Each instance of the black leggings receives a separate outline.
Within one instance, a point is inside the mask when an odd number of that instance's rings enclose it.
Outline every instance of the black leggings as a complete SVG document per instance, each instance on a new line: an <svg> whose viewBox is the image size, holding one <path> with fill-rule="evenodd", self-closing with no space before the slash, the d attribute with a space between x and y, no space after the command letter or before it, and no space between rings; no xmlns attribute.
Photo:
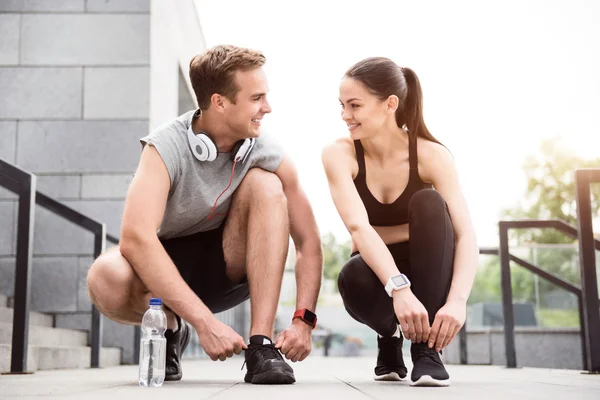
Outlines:
<svg viewBox="0 0 600 400"><path fill-rule="evenodd" d="M431 326L438 310L445 304L452 278L454 254L454 233L446 202L434 189L423 189L412 195L409 204L409 241L387 245L398 269L408 277L411 282L411 290L427 310ZM338 286L347 312L356 320L368 326L382 336L390 336L396 331L398 322L393 307L392 301L378 277L365 262L359 253L355 252L338 275Z"/></svg>

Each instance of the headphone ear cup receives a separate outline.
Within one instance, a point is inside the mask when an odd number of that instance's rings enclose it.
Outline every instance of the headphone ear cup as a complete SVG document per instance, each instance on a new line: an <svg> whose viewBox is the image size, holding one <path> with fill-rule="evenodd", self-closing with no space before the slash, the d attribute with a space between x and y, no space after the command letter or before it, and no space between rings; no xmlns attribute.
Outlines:
<svg viewBox="0 0 600 400"><path fill-rule="evenodd" d="M212 138L206 134L202 132L195 136L204 144L206 151L206 161L213 161L217 158L218 152L216 144Z"/></svg>
<svg viewBox="0 0 600 400"><path fill-rule="evenodd" d="M239 162L244 163L252 150L254 146L255 142L255 138L246 138L248 139L241 140L236 143L231 153L231 160L235 162Z"/></svg>
<svg viewBox="0 0 600 400"><path fill-rule="evenodd" d="M216 145L210 136L202 132L197 135L195 135L190 127L188 130L188 139L192 152L196 158L200 161L213 161L217 156L217 149Z"/></svg>
<svg viewBox="0 0 600 400"><path fill-rule="evenodd" d="M236 142L231 152L230 157L231 161L236 161L237 157L238 159L238 154L243 144L244 140L239 140L241 141Z"/></svg>

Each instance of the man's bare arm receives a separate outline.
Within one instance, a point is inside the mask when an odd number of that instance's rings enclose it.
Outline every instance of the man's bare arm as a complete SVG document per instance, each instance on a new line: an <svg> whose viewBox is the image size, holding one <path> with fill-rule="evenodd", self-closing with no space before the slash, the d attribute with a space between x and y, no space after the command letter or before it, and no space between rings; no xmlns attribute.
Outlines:
<svg viewBox="0 0 600 400"><path fill-rule="evenodd" d="M275 172L280 179L287 199L290 222L290 231L296 250L296 265L295 270L297 291L296 309L306 308L314 312L321 284L323 255L320 236L311 205L299 182L296 169L290 159L285 156L280 165Z"/></svg>
<svg viewBox="0 0 600 400"><path fill-rule="evenodd" d="M158 239L157 230L161 223L165 210L170 184L170 180L167 169L157 150L152 145L146 145L142 153L141 160L126 197L121 233L120 252L125 257L142 281L154 296L162 298L164 303L178 315L195 326L202 324L209 320L213 315L210 311L186 283Z"/></svg>

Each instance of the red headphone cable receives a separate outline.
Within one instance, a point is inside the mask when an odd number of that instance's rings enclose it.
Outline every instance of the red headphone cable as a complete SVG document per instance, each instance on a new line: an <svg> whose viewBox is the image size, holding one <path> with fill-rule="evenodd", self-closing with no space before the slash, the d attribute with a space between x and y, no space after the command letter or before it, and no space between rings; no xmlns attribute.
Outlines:
<svg viewBox="0 0 600 400"><path fill-rule="evenodd" d="M237 159L235 159L233 164L230 178L228 186L224 189L222 193L216 199L212 209L211 212L207 218L209 221L212 217L212 215L215 210L219 199L230 187L231 186L234 175L235 167L237 163ZM227 213L217 213L216 216L222 215L226 217Z"/></svg>

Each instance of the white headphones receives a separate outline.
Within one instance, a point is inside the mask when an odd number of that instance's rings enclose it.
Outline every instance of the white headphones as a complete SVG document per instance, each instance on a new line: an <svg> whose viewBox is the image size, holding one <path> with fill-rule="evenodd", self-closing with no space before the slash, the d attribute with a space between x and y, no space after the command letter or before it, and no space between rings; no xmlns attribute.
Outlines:
<svg viewBox="0 0 600 400"><path fill-rule="evenodd" d="M200 161L212 161L216 159L218 152L217 147L213 139L206 132L199 132L198 134L194 134L192 127L193 123L191 123L187 131L188 140L193 154ZM237 142L231 152L231 161L238 162L244 163L251 152L255 144L255 138L247 138ZM201 110L197 110L194 115L194 118L201 115Z"/></svg>

